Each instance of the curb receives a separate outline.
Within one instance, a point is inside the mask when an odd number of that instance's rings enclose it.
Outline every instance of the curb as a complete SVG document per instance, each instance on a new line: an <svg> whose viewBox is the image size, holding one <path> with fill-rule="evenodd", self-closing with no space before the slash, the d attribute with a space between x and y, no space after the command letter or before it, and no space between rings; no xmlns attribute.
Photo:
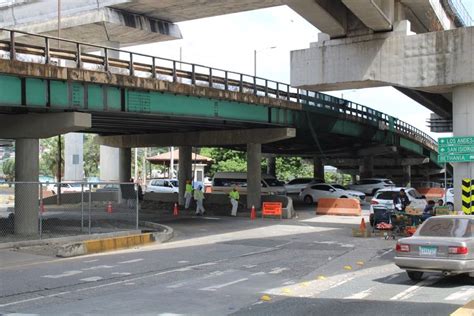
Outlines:
<svg viewBox="0 0 474 316"><path fill-rule="evenodd" d="M155 231L150 232L130 234L123 236L117 236L110 238L103 238L103 236L99 236L99 238L80 241L67 244L60 247L57 252L57 256L64 258L111 251L130 248L137 246L141 246L156 242L161 243L167 242L174 236L174 232L172 228L168 226L151 222L141 222L140 224Z"/></svg>
<svg viewBox="0 0 474 316"><path fill-rule="evenodd" d="M474 315L474 300L471 301L462 307L458 309L451 314L451 316L470 316Z"/></svg>

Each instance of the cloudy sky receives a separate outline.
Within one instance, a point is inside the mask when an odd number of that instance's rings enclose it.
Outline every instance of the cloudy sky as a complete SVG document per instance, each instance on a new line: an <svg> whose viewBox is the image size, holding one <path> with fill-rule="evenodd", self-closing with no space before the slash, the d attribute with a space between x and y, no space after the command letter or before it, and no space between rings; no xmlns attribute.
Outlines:
<svg viewBox="0 0 474 316"><path fill-rule="evenodd" d="M296 13L286 6L272 8L234 14L179 23L184 40L180 40L142 46L128 49L156 56L179 59L181 49L183 61L205 65L249 74L253 74L254 56L254 50L257 50L257 75L266 78L282 82L290 83L290 51L309 47L309 42L315 42L319 31ZM329 93L376 109L398 118L424 131L430 133L425 123L431 112L391 87L376 88L355 90L335 91ZM464 5L474 17L474 0L464 0ZM432 137L436 138L444 135L431 133Z"/></svg>

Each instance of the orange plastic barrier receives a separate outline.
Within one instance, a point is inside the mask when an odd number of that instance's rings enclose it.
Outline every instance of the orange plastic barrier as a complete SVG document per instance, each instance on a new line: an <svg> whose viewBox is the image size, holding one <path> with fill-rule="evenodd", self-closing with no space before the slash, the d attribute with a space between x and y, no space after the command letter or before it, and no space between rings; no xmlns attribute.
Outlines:
<svg viewBox="0 0 474 316"><path fill-rule="evenodd" d="M330 198L321 198L318 202L316 213L318 215L330 215L353 216L361 216L362 212L359 200L355 199L343 198L338 199Z"/></svg>
<svg viewBox="0 0 474 316"><path fill-rule="evenodd" d="M417 188L417 191L422 195L426 196L426 199L429 200L435 200L440 199L443 197L444 193L445 192L443 188Z"/></svg>
<svg viewBox="0 0 474 316"><path fill-rule="evenodd" d="M263 202L262 209L262 218L265 216L279 216L281 220L282 216L282 203L280 202Z"/></svg>

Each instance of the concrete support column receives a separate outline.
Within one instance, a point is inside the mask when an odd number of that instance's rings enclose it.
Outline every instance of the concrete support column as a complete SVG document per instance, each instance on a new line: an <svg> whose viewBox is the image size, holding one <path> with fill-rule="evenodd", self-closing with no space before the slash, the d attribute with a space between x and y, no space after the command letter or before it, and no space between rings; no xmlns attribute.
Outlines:
<svg viewBox="0 0 474 316"><path fill-rule="evenodd" d="M131 178L131 148L119 148L118 155L119 161L118 178L120 182L128 182ZM134 179L135 181L138 179Z"/></svg>
<svg viewBox="0 0 474 316"><path fill-rule="evenodd" d="M474 85L457 86L453 90L453 136L473 136L474 134L474 89ZM454 197L455 210L461 210L461 186L463 178L474 178L474 165L473 161L468 163L454 163L454 179L453 186L455 194Z"/></svg>
<svg viewBox="0 0 474 316"><path fill-rule="evenodd" d="M260 209L261 203L261 161L262 157L261 150L261 144L255 144L251 143L247 145L247 207L250 208L254 205L256 209Z"/></svg>
<svg viewBox="0 0 474 316"><path fill-rule="evenodd" d="M271 175L275 177L276 177L276 157L274 156L272 156L267 158L267 174Z"/></svg>
<svg viewBox="0 0 474 316"><path fill-rule="evenodd" d="M373 177L374 169L374 157L372 156L362 157L362 162L360 166L359 167L359 172L360 178L369 178Z"/></svg>
<svg viewBox="0 0 474 316"><path fill-rule="evenodd" d="M313 176L314 178L323 179L323 180L325 179L324 170L324 165L321 158L315 157L313 159Z"/></svg>
<svg viewBox="0 0 474 316"><path fill-rule="evenodd" d="M39 193L38 184L24 184L15 184L15 210L14 233L20 235L34 235L38 234L38 191ZM39 139L17 139L15 146L15 180L18 182L38 182L39 172Z"/></svg>
<svg viewBox="0 0 474 316"><path fill-rule="evenodd" d="M82 181L84 178L83 149L83 145L84 135L81 133L69 133L64 135L64 158L65 156L64 179L66 181Z"/></svg>
<svg viewBox="0 0 474 316"><path fill-rule="evenodd" d="M411 165L404 165L403 168L402 182L403 186L410 187L411 187Z"/></svg>
<svg viewBox="0 0 474 316"><path fill-rule="evenodd" d="M357 181L357 175L355 174L351 174L351 180L354 185Z"/></svg>
<svg viewBox="0 0 474 316"><path fill-rule="evenodd" d="M184 196L185 192L186 180L192 180L192 146L179 146L179 166L178 171L179 193L179 205L184 205Z"/></svg>

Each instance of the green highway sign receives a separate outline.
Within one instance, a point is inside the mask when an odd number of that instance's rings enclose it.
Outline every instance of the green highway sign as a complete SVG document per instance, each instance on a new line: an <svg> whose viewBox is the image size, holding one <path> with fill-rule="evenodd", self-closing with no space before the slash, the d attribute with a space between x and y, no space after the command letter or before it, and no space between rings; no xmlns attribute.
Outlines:
<svg viewBox="0 0 474 316"><path fill-rule="evenodd" d="M470 162L474 161L474 153L472 154L442 154L438 155L438 161L439 163L456 162Z"/></svg>
<svg viewBox="0 0 474 316"><path fill-rule="evenodd" d="M456 146L449 146L447 147L443 146L439 146L439 153L442 154L449 154L470 153L474 153L474 145L468 145L462 146L464 145L460 145Z"/></svg>
<svg viewBox="0 0 474 316"><path fill-rule="evenodd" d="M438 139L438 143L439 147L444 147L465 146L470 146L468 145L474 146L474 136L469 136L465 137L450 137L440 138Z"/></svg>

